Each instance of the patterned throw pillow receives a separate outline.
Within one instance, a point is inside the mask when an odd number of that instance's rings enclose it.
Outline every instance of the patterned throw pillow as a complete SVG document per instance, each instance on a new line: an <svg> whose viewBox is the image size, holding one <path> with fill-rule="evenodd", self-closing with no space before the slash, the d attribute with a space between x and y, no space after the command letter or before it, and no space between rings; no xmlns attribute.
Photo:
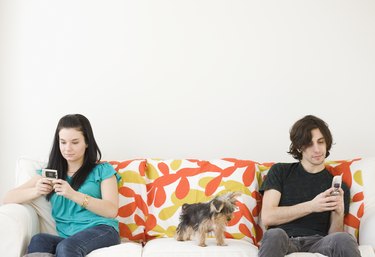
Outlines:
<svg viewBox="0 0 375 257"><path fill-rule="evenodd" d="M142 159L134 159L136 160L116 161L108 161L111 164L121 177L119 184L119 208L118 215L120 235L123 241L132 241L145 242L145 234L144 234L146 218L148 214L148 209L145 201L146 197L146 183L145 178L146 160Z"/></svg>
<svg viewBox="0 0 375 257"><path fill-rule="evenodd" d="M362 167L364 165L361 165L362 160L359 157L358 159L348 160L334 161L330 161L326 163L326 167L334 176L338 175L342 175L342 180L350 189L350 199L349 213L345 215L344 222L344 230L353 235L358 241L360 221L364 213L364 196L363 189L362 170L358 167Z"/></svg>
<svg viewBox="0 0 375 257"><path fill-rule="evenodd" d="M263 232L262 228L258 225L259 213L261 207L260 196L258 192L258 179L254 176L261 170L268 170L271 164L262 164L248 160L228 159L205 161L188 159L178 160L165 160L147 159L146 179L147 187L147 203L149 211L149 215L146 222L146 235L147 239L159 237L173 237L177 226L178 226L181 207L184 203L194 203L207 201L219 194L238 191L243 193L238 199L237 205L238 209L234 212L234 218L229 222L225 236L228 238L244 239L256 244L261 240Z"/></svg>

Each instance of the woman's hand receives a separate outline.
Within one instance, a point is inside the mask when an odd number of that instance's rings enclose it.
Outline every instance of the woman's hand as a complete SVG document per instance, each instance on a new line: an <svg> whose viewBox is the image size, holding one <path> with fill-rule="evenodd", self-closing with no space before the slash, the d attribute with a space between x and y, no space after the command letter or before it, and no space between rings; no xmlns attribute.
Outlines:
<svg viewBox="0 0 375 257"><path fill-rule="evenodd" d="M57 179L52 181L53 185L53 188L56 194L59 195L63 196L69 199L71 199L74 193L76 192L70 185L67 181L61 179Z"/></svg>
<svg viewBox="0 0 375 257"><path fill-rule="evenodd" d="M43 178L38 179L40 180L37 180L35 187L38 195L46 195L50 193L53 189L53 185L51 180L41 177Z"/></svg>

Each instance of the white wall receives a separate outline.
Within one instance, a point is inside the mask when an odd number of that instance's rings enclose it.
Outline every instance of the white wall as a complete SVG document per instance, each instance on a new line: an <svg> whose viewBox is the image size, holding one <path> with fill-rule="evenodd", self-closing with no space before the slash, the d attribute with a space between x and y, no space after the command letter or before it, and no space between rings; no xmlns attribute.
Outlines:
<svg viewBox="0 0 375 257"><path fill-rule="evenodd" d="M288 131L293 122L307 114L315 114L328 122L333 133L335 144L330 158L339 159L375 155L375 2L371 0L312 1L188 0L110 1L0 0L0 108L0 197L13 185L15 162L20 155L40 159L47 158L58 119L66 113L83 113L91 120L97 140L106 159L125 159L137 157L180 158L208 158L231 157L245 158L261 161L292 161L286 153L289 145Z"/></svg>

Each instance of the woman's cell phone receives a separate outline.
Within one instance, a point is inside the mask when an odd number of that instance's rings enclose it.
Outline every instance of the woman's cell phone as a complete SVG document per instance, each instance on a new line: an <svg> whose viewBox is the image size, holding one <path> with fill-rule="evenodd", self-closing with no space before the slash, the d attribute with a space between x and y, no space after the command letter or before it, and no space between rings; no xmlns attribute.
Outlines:
<svg viewBox="0 0 375 257"><path fill-rule="evenodd" d="M58 175L57 170L49 169L42 169L42 176L48 179L53 180L58 178Z"/></svg>
<svg viewBox="0 0 375 257"><path fill-rule="evenodd" d="M334 176L332 182L332 186L334 189L331 193L331 195L338 195L339 193L339 189L341 186L342 180L342 176L340 175L336 176Z"/></svg>

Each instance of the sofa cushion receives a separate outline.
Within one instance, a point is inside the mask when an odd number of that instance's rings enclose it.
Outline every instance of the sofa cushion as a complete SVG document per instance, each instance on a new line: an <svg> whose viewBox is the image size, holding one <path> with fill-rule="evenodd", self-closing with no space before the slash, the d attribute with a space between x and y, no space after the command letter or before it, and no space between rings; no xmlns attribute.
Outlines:
<svg viewBox="0 0 375 257"><path fill-rule="evenodd" d="M172 238L159 238L149 241L145 246L143 252L143 257L184 257L199 256L232 257L257 256L257 247L250 243L243 240L226 239L227 246L217 246L215 240L210 237L207 241L207 247L199 247L196 241L187 241L183 242L177 241Z"/></svg>
<svg viewBox="0 0 375 257"><path fill-rule="evenodd" d="M148 238L167 237L173 237L178 224L181 207L184 203L189 203L206 202L216 195L223 194L230 191L239 191L243 193L237 200L237 209L234 214L234 218L228 223L227 230L225 235L227 238L242 239L248 240L252 243L257 244L262 237L263 231L259 224L259 214L261 205L260 198L258 191L258 180L255 175L261 170L268 170L271 164L263 164L247 160L241 160L228 158L205 161L188 159L178 160L165 160L147 159L147 167L146 171L147 183L147 203L149 210L149 215L146 222L146 235Z"/></svg>
<svg viewBox="0 0 375 257"><path fill-rule="evenodd" d="M121 177L119 184L119 209L117 218L119 222L119 230L122 241L137 241L141 242L145 241L145 234L144 234L146 218L148 214L148 209L146 203L146 185L145 176L146 160L142 159L133 159L135 160L117 161L109 161L109 162Z"/></svg>
<svg viewBox="0 0 375 257"><path fill-rule="evenodd" d="M46 200L45 196L41 196L27 203L34 208L39 218L40 232L53 234L57 235L56 227L55 222L51 214L52 208L50 202ZM32 159L27 157L21 157L17 160L16 183L16 187L24 183L30 179L37 174L37 170L44 168L47 164L45 161Z"/></svg>
<svg viewBox="0 0 375 257"><path fill-rule="evenodd" d="M93 251L89 253L86 257L122 257L126 256L137 257L142 257L142 245L137 243L131 242L124 242L126 243L121 243L121 244L108 247L101 248Z"/></svg>
<svg viewBox="0 0 375 257"><path fill-rule="evenodd" d="M342 179L350 189L350 198L349 213L345 215L344 222L344 230L353 235L358 241L360 221L364 213L364 194L363 190L362 167L362 159L358 158L359 159L346 160L332 161L328 161L326 164L327 169L331 172L332 175L342 175Z"/></svg>

